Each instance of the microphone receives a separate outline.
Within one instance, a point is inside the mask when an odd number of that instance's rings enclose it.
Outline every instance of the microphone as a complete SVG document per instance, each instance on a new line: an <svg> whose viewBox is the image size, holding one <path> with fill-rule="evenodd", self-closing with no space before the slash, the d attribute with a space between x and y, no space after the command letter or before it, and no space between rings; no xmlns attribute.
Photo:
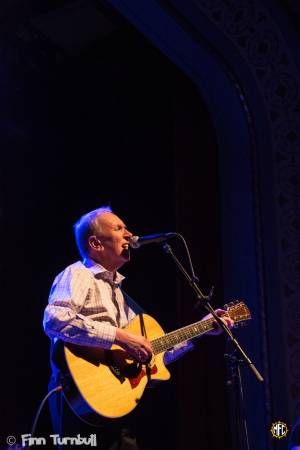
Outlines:
<svg viewBox="0 0 300 450"><path fill-rule="evenodd" d="M169 233L165 233L155 234L152 235L139 237L140 236L132 236L129 240L129 244L131 248L136 249L143 245L148 244L164 242L171 238L175 237L178 233L170 232Z"/></svg>

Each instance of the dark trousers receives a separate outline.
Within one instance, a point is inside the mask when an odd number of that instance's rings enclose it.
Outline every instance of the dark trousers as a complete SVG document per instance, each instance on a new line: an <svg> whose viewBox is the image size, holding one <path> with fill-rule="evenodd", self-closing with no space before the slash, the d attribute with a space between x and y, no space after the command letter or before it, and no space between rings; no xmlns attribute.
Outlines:
<svg viewBox="0 0 300 450"><path fill-rule="evenodd" d="M139 450L135 435L132 430L132 424L128 424L124 421L112 427L100 428L89 425L76 416L71 409L66 401L62 391L58 391L49 396L49 403L53 429L53 432L61 437L76 437L79 433L82 438L88 438L92 435L96 435L97 448L104 450ZM73 450L78 448L88 450L94 448L89 445L65 445L57 446L57 450ZM57 386L56 380L52 377L49 384L49 391L53 389Z"/></svg>

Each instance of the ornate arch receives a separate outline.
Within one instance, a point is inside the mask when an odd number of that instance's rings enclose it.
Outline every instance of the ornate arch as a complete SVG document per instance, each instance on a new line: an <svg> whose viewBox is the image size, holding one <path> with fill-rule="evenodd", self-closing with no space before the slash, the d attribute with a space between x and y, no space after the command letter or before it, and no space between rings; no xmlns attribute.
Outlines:
<svg viewBox="0 0 300 450"><path fill-rule="evenodd" d="M252 348L261 362L266 379L262 394L267 421L260 429L264 433L270 419L293 421L300 409L300 328L299 323L300 249L300 78L289 41L289 31L283 28L275 14L261 0L193 0L185 2L175 0L143 3L112 0L113 5L189 76L197 85L207 104L219 136L220 166L223 205L225 292L235 293L235 284L250 296L256 317ZM241 271L246 253L250 273L245 275ZM238 226L229 212L240 211ZM238 165L237 182L232 181L234 163ZM233 239L227 242L231 234L240 238L237 245ZM253 405L253 413L260 419L258 408ZM255 394L250 385L250 396ZM269 448L274 445L269 438ZM246 281L239 280L245 276Z"/></svg>

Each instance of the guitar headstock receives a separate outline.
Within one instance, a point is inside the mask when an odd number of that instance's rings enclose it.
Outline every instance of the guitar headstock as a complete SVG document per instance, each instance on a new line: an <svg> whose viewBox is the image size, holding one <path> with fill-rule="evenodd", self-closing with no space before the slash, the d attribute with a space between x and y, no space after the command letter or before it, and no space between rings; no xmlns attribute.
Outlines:
<svg viewBox="0 0 300 450"><path fill-rule="evenodd" d="M246 304L242 301L237 300L233 302L231 302L228 304L224 305L224 309L225 309L230 318L234 320L234 327L239 326L237 325L242 324L246 321L251 319L251 314L249 309Z"/></svg>

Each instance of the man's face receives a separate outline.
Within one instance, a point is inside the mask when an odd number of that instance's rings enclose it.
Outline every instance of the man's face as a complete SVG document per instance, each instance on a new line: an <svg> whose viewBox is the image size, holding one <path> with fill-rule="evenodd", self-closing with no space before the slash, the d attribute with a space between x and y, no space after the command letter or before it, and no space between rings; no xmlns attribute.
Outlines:
<svg viewBox="0 0 300 450"><path fill-rule="evenodd" d="M129 239L132 235L132 233L128 231L125 224L119 217L114 214L109 212L104 212L97 219L97 225L99 225L99 233L97 237L101 244L96 251L97 261L109 270L114 270L120 267L130 259Z"/></svg>

